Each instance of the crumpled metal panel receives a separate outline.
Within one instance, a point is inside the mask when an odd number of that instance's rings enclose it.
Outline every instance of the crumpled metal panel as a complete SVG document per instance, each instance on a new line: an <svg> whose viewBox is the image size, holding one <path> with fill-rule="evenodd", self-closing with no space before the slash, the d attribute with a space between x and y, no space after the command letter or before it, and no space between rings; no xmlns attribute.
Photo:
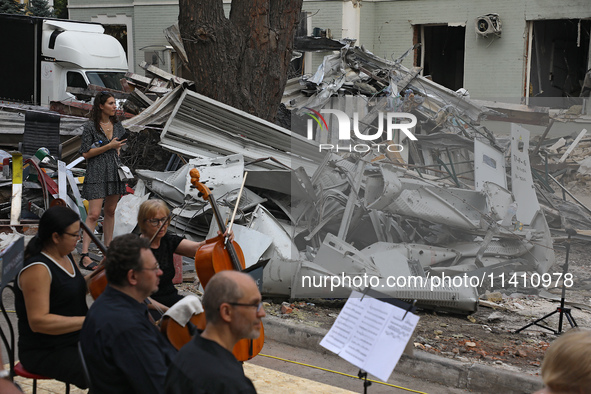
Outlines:
<svg viewBox="0 0 591 394"><path fill-rule="evenodd" d="M294 260L299 257L299 253L290 236L268 210L261 205L258 205L252 213L252 219L248 227L258 231L271 237L273 241L271 245L261 257L263 259L271 259L271 261L278 259L285 260Z"/></svg>
<svg viewBox="0 0 591 394"><path fill-rule="evenodd" d="M293 292L293 288L296 278L296 274L301 264L305 261L299 260L284 259L277 257L272 259L264 266L262 280L261 293L267 296L272 295L290 296Z"/></svg>
<svg viewBox="0 0 591 394"><path fill-rule="evenodd" d="M510 223L514 212L509 212L510 205L514 202L513 194L508 190L494 183L488 182L483 182L482 185L481 191L487 198L488 204L490 208L490 214L495 221L504 221L500 224L503 225L508 214L512 216L507 218L507 222Z"/></svg>
<svg viewBox="0 0 591 394"><path fill-rule="evenodd" d="M140 179L144 181L147 188L163 198L173 206L180 204L183 202L185 195L185 189L186 179L189 169L188 165L185 165L178 170L173 172L169 171L163 171L163 172L147 170L137 170L136 173Z"/></svg>
<svg viewBox="0 0 591 394"><path fill-rule="evenodd" d="M407 78L414 72L401 65L376 56L363 48L346 46L341 49L339 54L329 55L314 77L308 81L319 84L324 83L324 89L309 99L303 106L316 108L327 101L335 87L328 83L336 81L342 85L346 77L348 67L361 70L367 73L389 70L392 91L397 90L397 81L411 79L410 83L405 83L404 87L409 87L427 97L422 105L426 108L430 105L434 112L449 109L452 113L462 114L470 118L473 122L478 123L484 115L498 113L479 105L469 99L422 76L418 75L413 78Z"/></svg>
<svg viewBox="0 0 591 394"><path fill-rule="evenodd" d="M406 259L411 260L418 261L422 267L428 267L435 264L439 264L448 261L452 262L459 257L458 252L450 248L446 248L419 244L405 243L377 242L365 248L361 252L371 258L375 253L388 252L397 253L403 255Z"/></svg>
<svg viewBox="0 0 591 394"><path fill-rule="evenodd" d="M240 189L243 181L244 163L243 155L238 154L224 157L197 159L191 159L188 164L189 168L196 168L200 174L200 182L207 186L216 200L221 204L224 196L232 192ZM191 198L195 201L202 202L203 198L199 196L199 191L190 183L191 177L187 174L185 178L185 183L184 187L185 195L185 199Z"/></svg>
<svg viewBox="0 0 591 394"><path fill-rule="evenodd" d="M475 185L475 190L479 191L483 189L483 184L486 182L492 182L504 188L507 188L504 153L499 150L476 139L474 139L474 163Z"/></svg>
<svg viewBox="0 0 591 394"><path fill-rule="evenodd" d="M533 265L534 265L539 273L546 273L555 262L555 255L553 247L553 242L549 227L545 218L541 210L538 210L534 215L530 225L533 234L530 234L530 238L534 241L534 247L531 252L524 255L523 258L529 261Z"/></svg>
<svg viewBox="0 0 591 394"><path fill-rule="evenodd" d="M308 174L312 174L324 155L318 152L318 147L299 135L293 134L288 130L217 101L191 91L185 90L178 101L162 132L160 145L169 150L192 157L217 157L239 153L243 155L246 162L273 157L289 167L296 163L295 167L303 166ZM263 161L254 165L259 168L286 168L272 161ZM292 152L298 152L299 156Z"/></svg>
<svg viewBox="0 0 591 394"><path fill-rule="evenodd" d="M390 276L395 277L404 276L402 277L419 276L425 276L423 270L419 273L412 271L415 266L411 266L408 259L404 254L397 251L384 249L385 250L374 250L372 254L368 256L379 271L382 278Z"/></svg>
<svg viewBox="0 0 591 394"><path fill-rule="evenodd" d="M513 238L513 239L504 238L502 239L493 239L487 246L484 252L485 257L486 256L517 257L526 253L532 249L534 245L530 242L520 239ZM472 257L477 255L480 246L478 242L464 242L460 243L450 244L449 247L461 254L462 257Z"/></svg>
<svg viewBox="0 0 591 394"><path fill-rule="evenodd" d="M540 208L533 182L529 158L529 150L528 152L530 134L528 130L516 124L511 124L511 169L512 191L518 204L516 216L518 220L527 225L531 223L535 214Z"/></svg>
<svg viewBox="0 0 591 394"><path fill-rule="evenodd" d="M163 96L158 98L154 103L137 115L132 118L122 121L123 127L133 132L137 132L141 131L149 125L164 123L168 118L172 112L180 95L183 91L183 86L179 86Z"/></svg>
<svg viewBox="0 0 591 394"><path fill-rule="evenodd" d="M422 281L406 280L403 287L398 287L395 282L389 281L385 278L380 278L375 289L388 296L410 302L416 301L417 306L428 309L444 310L454 312L471 313L476 311L478 307L478 294L476 288L468 286L464 287L446 286L432 286L431 278L423 277ZM293 273L293 280L291 284L291 298L300 298L318 297L327 298L347 298L352 290L363 291L363 286L356 286L364 282L360 280L343 281L341 275L330 271L319 265L306 261L302 261L297 264L297 268ZM403 276L404 280L410 277ZM281 262L282 266L287 264Z"/></svg>
<svg viewBox="0 0 591 394"><path fill-rule="evenodd" d="M332 277L336 274L317 264L307 261L301 261L297 263L297 268L293 273L291 284L290 298L295 298L348 298L352 290L363 291L361 287L343 285L343 282L337 283L335 279L332 283ZM334 287L330 284L334 283Z"/></svg>
<svg viewBox="0 0 591 394"><path fill-rule="evenodd" d="M339 238L328 232L313 262L316 264L325 268L332 272L339 273L343 273L350 276L364 274L380 276L380 272L370 259L368 259L358 250Z"/></svg>
<svg viewBox="0 0 591 394"><path fill-rule="evenodd" d="M365 194L367 201L371 201L371 204L368 204L368 208L380 210L391 204L391 202L399 196L402 191L402 185L396 173L394 166L386 164L380 166L381 168L380 174L376 175L369 175L366 177Z"/></svg>
<svg viewBox="0 0 591 394"><path fill-rule="evenodd" d="M478 307L478 293L476 288L468 286L464 287L446 286L431 286L429 280L426 285L420 286L408 282L405 287L400 288L385 286L386 290L380 289L384 293L404 301L411 302L415 300L418 307L456 312L460 311L471 313L477 311Z"/></svg>
<svg viewBox="0 0 591 394"><path fill-rule="evenodd" d="M473 230L480 229L480 224L483 213L487 212L485 197L480 192L462 189L432 187L425 182L407 179L400 179L403 191L389 204L383 207L387 200L378 198L374 199L367 198L367 208L372 209L380 209L386 212L414 217L467 230ZM384 180L384 184L392 184ZM367 197L374 197L373 193ZM387 180L388 175L383 177Z"/></svg>

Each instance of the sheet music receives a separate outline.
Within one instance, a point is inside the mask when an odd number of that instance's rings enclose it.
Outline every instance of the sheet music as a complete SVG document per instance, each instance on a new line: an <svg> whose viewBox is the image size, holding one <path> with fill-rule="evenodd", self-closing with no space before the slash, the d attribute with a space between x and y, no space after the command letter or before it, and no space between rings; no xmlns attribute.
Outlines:
<svg viewBox="0 0 591 394"><path fill-rule="evenodd" d="M359 317L363 314L363 307L361 304L361 297L351 297L347 301L345 305L339 314L333 325L326 336L321 340L320 345L326 348L334 353L339 354L342 349L350 339L354 331L354 327L357 326Z"/></svg>
<svg viewBox="0 0 591 394"><path fill-rule="evenodd" d="M398 307L363 294L354 290L329 332L321 341L320 345L337 354L354 365L386 382L399 360L418 322L419 317Z"/></svg>

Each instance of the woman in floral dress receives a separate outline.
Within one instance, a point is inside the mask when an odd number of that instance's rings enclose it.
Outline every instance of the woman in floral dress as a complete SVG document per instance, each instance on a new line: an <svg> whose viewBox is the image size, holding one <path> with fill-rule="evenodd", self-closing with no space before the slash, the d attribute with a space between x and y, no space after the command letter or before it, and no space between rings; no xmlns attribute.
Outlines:
<svg viewBox="0 0 591 394"><path fill-rule="evenodd" d="M118 172L120 161L119 155L120 149L126 142L123 138L125 130L115 117L117 105L112 94L108 92L99 92L95 98L90 120L84 124L81 146L79 152L87 161L87 168L83 186L82 195L89 203L88 215L85 223L90 229L94 229L104 204L103 221L103 243L108 246L112 238L114 226L114 215L119 198L125 191L125 183L121 181ZM86 269L95 269L97 264L88 257L88 251L90 240L88 236L84 235L80 262L79 267Z"/></svg>

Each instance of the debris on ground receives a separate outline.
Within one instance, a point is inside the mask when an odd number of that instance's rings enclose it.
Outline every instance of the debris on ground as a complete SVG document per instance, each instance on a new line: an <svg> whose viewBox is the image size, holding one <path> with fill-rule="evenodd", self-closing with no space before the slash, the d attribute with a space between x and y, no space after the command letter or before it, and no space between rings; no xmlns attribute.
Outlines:
<svg viewBox="0 0 591 394"><path fill-rule="evenodd" d="M234 229L237 241L244 245L246 264L258 278L263 296L291 300L269 311L288 318L304 318L318 307L302 300L347 297L351 290L367 287L364 276L376 279L370 284L388 296L415 302L423 311L421 321L428 321L428 313L462 314L462 323L451 317L417 333L416 347L454 357L479 357L487 361L507 363L508 358L528 360L535 364L547 345L542 339L533 344L512 342L503 327L515 326L516 317L555 305L555 301L540 298L560 288L566 279L560 269L561 245L574 239L578 242L591 241L591 206L584 196L589 194L589 136L583 131L571 137L552 139L552 111L507 110L508 106L471 100L465 91L454 92L420 75L420 69L402 67L400 59L389 61L346 43L339 52L326 58L316 74L288 83L284 105L292 111L290 131L191 91L191 83L144 64L150 78L129 74L125 85L131 91L117 92L127 117L122 123L134 136L122 160L133 168L137 179L128 189L139 198L146 194L167 201L174 214L170 230L191 239L202 240L218 231L210 207L189 184L189 168L198 168L224 214L238 206ZM18 156L3 150L0 214L6 223L14 203L33 219L38 218L56 196L64 197L71 207L86 212L78 191L85 170L80 162L65 163L56 153L38 150L24 160L22 201L12 200L13 164ZM381 128L382 112L412 114L416 120L410 133L397 132L390 140L372 141L372 149L318 150L319 144L338 145L337 121L331 123L334 133L317 127L311 135L297 128L298 122L306 123L312 110L320 113L328 103L330 110L343 112L360 97L369 109L360 115L351 141L361 143ZM479 124L487 116L513 123L510 138L501 137ZM0 120L9 119L10 127L0 127L1 134L16 130L14 119L35 108L20 109L6 105L0 108ZM525 117L540 124L547 122L547 134L534 138L516 121ZM478 332L507 335L504 345L491 348L468 327L477 327ZM81 104L62 103L58 105L64 114L68 105L80 112L89 110ZM242 198L237 193L248 171ZM391 152L390 146L405 147ZM76 92L81 98L90 92Z"/></svg>

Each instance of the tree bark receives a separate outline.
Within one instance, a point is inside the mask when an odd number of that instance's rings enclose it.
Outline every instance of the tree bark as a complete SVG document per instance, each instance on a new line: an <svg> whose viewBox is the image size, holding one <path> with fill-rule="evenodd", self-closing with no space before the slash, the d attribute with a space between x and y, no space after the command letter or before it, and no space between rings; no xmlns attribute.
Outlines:
<svg viewBox="0 0 591 394"><path fill-rule="evenodd" d="M302 7L302 0L232 0L229 18L225 18L222 0L180 0L179 27L196 86L197 92L271 122L275 119L287 79L287 74L293 47L293 40Z"/></svg>

